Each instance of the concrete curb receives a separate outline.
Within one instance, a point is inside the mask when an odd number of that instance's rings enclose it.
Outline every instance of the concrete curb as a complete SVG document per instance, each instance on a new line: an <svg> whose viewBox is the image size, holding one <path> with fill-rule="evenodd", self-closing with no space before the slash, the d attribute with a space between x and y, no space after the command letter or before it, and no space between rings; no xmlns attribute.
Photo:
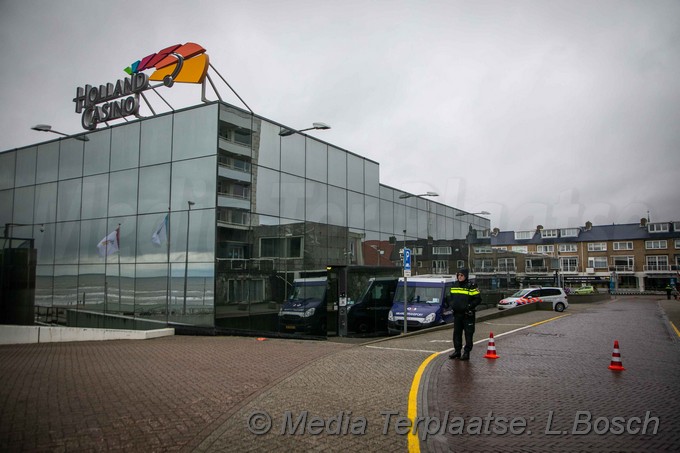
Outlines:
<svg viewBox="0 0 680 453"><path fill-rule="evenodd" d="M174 335L174 328L168 328L149 330L130 330L86 328L43 326L28 326L0 325L0 345L64 342L87 341L126 340L144 340Z"/></svg>

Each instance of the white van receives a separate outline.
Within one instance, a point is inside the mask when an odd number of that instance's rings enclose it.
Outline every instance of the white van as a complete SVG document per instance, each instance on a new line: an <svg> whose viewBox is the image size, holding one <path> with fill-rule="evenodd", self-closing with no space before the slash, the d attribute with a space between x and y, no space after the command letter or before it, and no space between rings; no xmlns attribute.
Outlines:
<svg viewBox="0 0 680 453"><path fill-rule="evenodd" d="M543 302L552 302L554 311L563 312L568 306L567 295L562 288L554 287L531 287L519 290L511 296L503 299L499 302L497 306L499 310L503 310L525 304L540 301L534 299L539 299Z"/></svg>

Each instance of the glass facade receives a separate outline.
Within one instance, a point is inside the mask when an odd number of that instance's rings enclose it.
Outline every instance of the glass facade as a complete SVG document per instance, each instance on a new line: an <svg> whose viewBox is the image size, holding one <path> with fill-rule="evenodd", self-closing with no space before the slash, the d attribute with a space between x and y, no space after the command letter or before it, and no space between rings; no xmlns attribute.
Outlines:
<svg viewBox="0 0 680 453"><path fill-rule="evenodd" d="M399 274L399 263L389 259L392 250L407 241L464 239L472 220L474 229L488 228L488 220L472 216L456 216L456 209L420 197L399 198L404 192L379 183L379 164L300 133L281 137L282 126L226 104L217 102L91 132L86 143L69 137L0 154L0 224L13 224L12 237L33 238L38 252L36 300L37 312L71 325L144 328L172 324L238 331L288 332L280 319L284 304L301 290L299 279L326 277L341 268L392 267L392 274ZM324 313L320 334L336 332L337 288L329 281L327 300L310 317ZM117 229L120 249L105 257L97 244ZM167 228L152 241L167 215ZM348 289L346 297L357 299Z"/></svg>

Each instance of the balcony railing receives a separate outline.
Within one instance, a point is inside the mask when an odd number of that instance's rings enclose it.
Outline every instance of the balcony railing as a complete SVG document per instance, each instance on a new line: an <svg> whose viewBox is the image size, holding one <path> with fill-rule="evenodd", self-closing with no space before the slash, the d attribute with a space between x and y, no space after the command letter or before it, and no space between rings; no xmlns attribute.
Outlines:
<svg viewBox="0 0 680 453"><path fill-rule="evenodd" d="M670 272L671 270L671 266L666 264L649 265L649 264L644 266L644 271L649 272Z"/></svg>
<svg viewBox="0 0 680 453"><path fill-rule="evenodd" d="M632 265L617 265L613 266L610 266L609 270L612 271L619 273L634 272L634 266Z"/></svg>

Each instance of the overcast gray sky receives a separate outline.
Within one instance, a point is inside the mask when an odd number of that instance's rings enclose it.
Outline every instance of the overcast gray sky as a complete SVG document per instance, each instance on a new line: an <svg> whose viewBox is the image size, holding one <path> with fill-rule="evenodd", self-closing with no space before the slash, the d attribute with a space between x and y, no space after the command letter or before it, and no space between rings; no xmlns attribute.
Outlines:
<svg viewBox="0 0 680 453"><path fill-rule="evenodd" d="M320 120L333 126L329 131L314 131L310 134L380 163L380 182L413 193L437 191L439 201L470 212L490 211L491 226L507 230L531 229L539 223L548 228L635 222L649 213L652 221L680 221L680 1L507 0L469 1L269 0L117 1L81 0L0 0L0 77L0 151L23 146L53 138L29 129L38 122L70 134L83 131L72 101L78 86L111 82L124 76L123 69L134 61L175 43L196 42L206 48L211 62L256 114L298 129ZM175 86L162 92L175 109L200 103L200 88ZM242 106L221 81L217 86L225 101Z"/></svg>

